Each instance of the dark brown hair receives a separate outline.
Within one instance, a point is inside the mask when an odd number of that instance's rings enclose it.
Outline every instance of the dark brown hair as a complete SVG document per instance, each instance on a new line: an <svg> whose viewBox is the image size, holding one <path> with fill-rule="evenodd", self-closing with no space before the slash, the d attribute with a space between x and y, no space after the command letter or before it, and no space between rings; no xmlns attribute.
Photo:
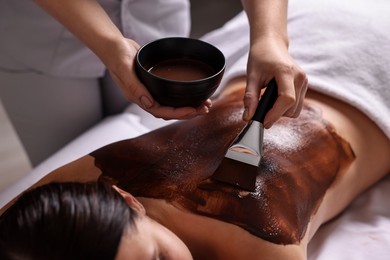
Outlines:
<svg viewBox="0 0 390 260"><path fill-rule="evenodd" d="M124 230L129 226L135 228L134 221L136 214L126 203L122 197L109 185L94 183L52 183L34 189L23 194L14 205L7 210L0 218L0 259L38 259L42 260L49 259L114 259Z"/></svg>

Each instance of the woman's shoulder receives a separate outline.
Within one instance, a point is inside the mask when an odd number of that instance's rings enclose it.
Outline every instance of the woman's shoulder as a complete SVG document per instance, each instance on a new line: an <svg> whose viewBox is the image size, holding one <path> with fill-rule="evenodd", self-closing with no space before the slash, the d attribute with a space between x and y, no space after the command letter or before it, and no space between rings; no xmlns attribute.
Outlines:
<svg viewBox="0 0 390 260"><path fill-rule="evenodd" d="M295 255L295 257L290 259L303 259L302 250L299 245L292 245L288 246L270 243L253 235L247 231L235 225L202 215L196 214L188 211L179 205L160 199L136 197L144 206L146 210L146 214L172 231L188 246L194 259L263 259L268 254L273 259L286 259Z"/></svg>

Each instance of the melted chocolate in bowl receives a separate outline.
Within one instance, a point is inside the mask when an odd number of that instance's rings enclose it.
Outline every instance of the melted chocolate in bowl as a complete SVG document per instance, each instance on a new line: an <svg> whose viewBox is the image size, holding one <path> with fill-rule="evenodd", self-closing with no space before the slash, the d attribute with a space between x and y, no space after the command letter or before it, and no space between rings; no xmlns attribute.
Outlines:
<svg viewBox="0 0 390 260"><path fill-rule="evenodd" d="M136 72L138 77L148 90L156 102L163 106L176 107L192 107L196 108L203 104L204 101L211 97L218 87L225 70L225 58L222 52L214 46L200 40L189 38L174 37L172 38L163 38L152 42L145 45L138 50L136 57Z"/></svg>
<svg viewBox="0 0 390 260"><path fill-rule="evenodd" d="M206 116L178 122L136 138L115 143L97 150L91 154L95 159L95 164L103 171L100 181L107 181L137 196L164 200L179 208L183 208L197 214L204 215L239 226L256 236L275 244L297 244L303 238L311 218L316 211L327 190L337 178L350 164L355 156L348 143L337 134L329 123L322 118L321 111L311 106L305 105L299 119L282 118L265 134L264 154L261 164L258 169L255 192L245 192L235 187L212 181L208 179L218 167L223 158L228 147L246 124L242 120L242 95L236 93L232 94L214 102L213 110Z"/></svg>
<svg viewBox="0 0 390 260"><path fill-rule="evenodd" d="M203 62L193 59L183 58L181 59L171 59L163 61L152 67L148 71L156 76L170 80L181 81L193 81L207 78L211 76L215 73L211 66Z"/></svg>

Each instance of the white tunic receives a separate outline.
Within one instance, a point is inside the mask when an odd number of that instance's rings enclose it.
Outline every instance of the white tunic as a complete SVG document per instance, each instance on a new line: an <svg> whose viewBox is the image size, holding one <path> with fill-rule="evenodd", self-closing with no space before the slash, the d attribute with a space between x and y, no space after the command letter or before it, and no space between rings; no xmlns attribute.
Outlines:
<svg viewBox="0 0 390 260"><path fill-rule="evenodd" d="M72 34L31 0L0 0L0 70L24 72L32 71L48 75L68 77L99 77L103 75L104 66L96 56ZM122 31L126 37L133 39L141 45L155 39L170 36L185 36L189 35L190 23L189 4L188 0L99 0L99 2Z"/></svg>

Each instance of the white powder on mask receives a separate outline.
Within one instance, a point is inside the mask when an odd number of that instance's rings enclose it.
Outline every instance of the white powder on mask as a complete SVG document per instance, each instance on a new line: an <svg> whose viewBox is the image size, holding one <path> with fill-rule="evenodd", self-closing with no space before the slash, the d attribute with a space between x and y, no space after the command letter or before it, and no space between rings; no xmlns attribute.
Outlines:
<svg viewBox="0 0 390 260"><path fill-rule="evenodd" d="M300 150L303 146L305 142L304 136L295 128L290 127L286 127L286 125L276 124L269 129L265 129L264 134L264 146L272 147L282 152L292 152Z"/></svg>

